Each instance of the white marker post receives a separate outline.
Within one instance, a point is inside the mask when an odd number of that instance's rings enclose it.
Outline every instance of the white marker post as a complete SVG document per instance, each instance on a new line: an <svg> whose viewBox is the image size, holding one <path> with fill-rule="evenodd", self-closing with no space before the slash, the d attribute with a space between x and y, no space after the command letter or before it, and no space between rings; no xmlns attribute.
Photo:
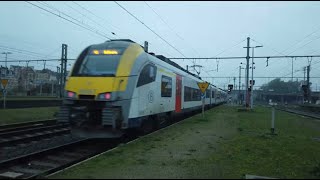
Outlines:
<svg viewBox="0 0 320 180"><path fill-rule="evenodd" d="M272 105L272 115L271 128L271 134L274 134L275 129L274 128L275 114L275 108L273 103Z"/></svg>

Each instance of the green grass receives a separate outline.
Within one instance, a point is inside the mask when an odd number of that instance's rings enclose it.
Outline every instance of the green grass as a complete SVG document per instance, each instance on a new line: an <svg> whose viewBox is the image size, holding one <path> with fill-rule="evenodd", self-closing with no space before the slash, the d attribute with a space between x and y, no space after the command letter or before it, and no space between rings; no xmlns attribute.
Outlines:
<svg viewBox="0 0 320 180"><path fill-rule="evenodd" d="M238 128L239 134L230 141L222 143L221 148L221 153L217 156L211 158L225 167L224 170L225 178L238 178L242 175L249 174L281 178L319 178L320 173L319 169L320 161L320 143L312 139L314 137L320 137L320 123L311 119L279 111L276 112L275 128L277 135L270 135L271 119L271 110L263 108L256 108L255 112L251 112L239 114L240 123Z"/></svg>
<svg viewBox="0 0 320 180"><path fill-rule="evenodd" d="M59 108L57 107L42 107L40 108L33 108L13 109L0 109L0 125L10 124L15 123L19 123L31 121L42 120L47 119L54 118L54 113L57 112L58 112Z"/></svg>
<svg viewBox="0 0 320 180"><path fill-rule="evenodd" d="M49 178L243 178L245 174L282 178L320 178L320 142L312 140L313 137L320 137L320 122L287 113L277 111L275 125L277 136L269 135L271 114L270 109L257 107L254 112L238 112L236 107L223 106L210 110L205 113L206 118L202 118L200 114L147 137L143 137L133 143L122 145L110 152L55 175Z"/></svg>

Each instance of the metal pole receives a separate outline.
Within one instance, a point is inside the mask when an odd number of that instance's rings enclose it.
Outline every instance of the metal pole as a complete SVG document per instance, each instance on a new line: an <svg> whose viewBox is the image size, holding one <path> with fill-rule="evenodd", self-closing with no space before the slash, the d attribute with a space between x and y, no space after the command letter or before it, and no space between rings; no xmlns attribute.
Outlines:
<svg viewBox="0 0 320 180"><path fill-rule="evenodd" d="M252 71L251 86L251 98L250 96L251 102L251 109L253 109L253 75L254 61L254 48L252 48L252 67L251 65Z"/></svg>
<svg viewBox="0 0 320 180"><path fill-rule="evenodd" d="M5 54L5 66L7 69L7 55L9 54L13 54L10 52L2 52L2 54Z"/></svg>
<svg viewBox="0 0 320 180"><path fill-rule="evenodd" d="M3 108L6 109L6 91L7 90L3 89L3 94L4 98L2 99L4 99L3 104Z"/></svg>
<svg viewBox="0 0 320 180"><path fill-rule="evenodd" d="M248 90L249 73L249 60L250 58L249 53L250 43L250 39L248 36L247 41L247 48L246 46L247 50L247 54L246 61L247 59L246 68L246 83L245 81L246 87L246 97L245 95L246 101L246 107L250 106L249 105L248 98L249 97Z"/></svg>
<svg viewBox="0 0 320 180"><path fill-rule="evenodd" d="M304 67L304 79L303 84L305 84L305 73L306 67Z"/></svg>
<svg viewBox="0 0 320 180"><path fill-rule="evenodd" d="M308 95L307 100L309 104L311 99L310 96L311 98L310 94L311 96L310 86L310 65L308 65L307 68L307 91Z"/></svg>
<svg viewBox="0 0 320 180"><path fill-rule="evenodd" d="M239 104L241 104L241 100L240 93L241 95L240 90L241 86L240 88L241 84L241 66L239 66L239 85L238 90L239 88L238 96L239 100L238 98L239 102Z"/></svg>
<svg viewBox="0 0 320 180"><path fill-rule="evenodd" d="M5 58L5 65L7 69L7 54L9 53L5 53L6 57Z"/></svg>
<svg viewBox="0 0 320 180"><path fill-rule="evenodd" d="M203 92L202 97L202 116L204 119L204 106L205 102L203 101L205 101L204 94Z"/></svg>
<svg viewBox="0 0 320 180"><path fill-rule="evenodd" d="M61 80L60 75L60 67L57 66L57 85L56 92L56 96L61 97L61 86L60 88L61 85L60 78ZM58 92L59 89L59 94Z"/></svg>
<svg viewBox="0 0 320 180"><path fill-rule="evenodd" d="M63 74L64 66L63 58L64 54L64 44L62 44L62 48L61 61L60 76L60 85L59 89L60 93L59 96L60 94L60 98L62 98L63 92L62 93L63 81L63 76L64 72Z"/></svg>
<svg viewBox="0 0 320 180"><path fill-rule="evenodd" d="M40 81L40 96L42 96L42 81Z"/></svg>
<svg viewBox="0 0 320 180"><path fill-rule="evenodd" d="M64 86L66 82L67 72L67 46L65 43L64 56L64 64L65 62L64 69L65 67L64 72Z"/></svg>
<svg viewBox="0 0 320 180"><path fill-rule="evenodd" d="M51 95L53 98L53 86L54 88L53 80L52 82Z"/></svg>
<svg viewBox="0 0 320 180"><path fill-rule="evenodd" d="M293 81L293 57L292 59L292 83Z"/></svg>
<svg viewBox="0 0 320 180"><path fill-rule="evenodd" d="M236 77L233 78L234 82L233 86L234 90L236 90L235 83ZM232 99L232 104L235 103L235 99ZM233 92L233 94L234 94L234 93Z"/></svg>
<svg viewBox="0 0 320 180"><path fill-rule="evenodd" d="M147 52L148 52L148 42L146 40L144 43L144 51Z"/></svg>
<svg viewBox="0 0 320 180"><path fill-rule="evenodd" d="M67 73L67 46L66 44L62 44L62 48L61 61L61 80L60 93L60 97L62 97L64 93L63 92L64 87L66 79Z"/></svg>

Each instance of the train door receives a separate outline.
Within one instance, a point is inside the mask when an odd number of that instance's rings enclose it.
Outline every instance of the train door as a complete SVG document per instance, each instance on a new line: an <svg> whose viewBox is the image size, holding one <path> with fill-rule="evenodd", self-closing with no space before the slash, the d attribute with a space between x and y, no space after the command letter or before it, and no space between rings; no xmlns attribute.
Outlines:
<svg viewBox="0 0 320 180"><path fill-rule="evenodd" d="M176 99L175 108L175 112L181 112L181 100L182 102L181 98L182 100L181 95L182 83L182 79L181 75L177 75L176 78Z"/></svg>
<svg viewBox="0 0 320 180"><path fill-rule="evenodd" d="M154 113L155 113L156 105L157 107L156 102L157 98L154 97L155 93L157 89L155 81L156 77L156 70L157 70L156 66L152 65L153 64L148 64L141 70L137 84L138 96L138 100L139 106L138 104L139 111L139 115L141 116L148 115Z"/></svg>

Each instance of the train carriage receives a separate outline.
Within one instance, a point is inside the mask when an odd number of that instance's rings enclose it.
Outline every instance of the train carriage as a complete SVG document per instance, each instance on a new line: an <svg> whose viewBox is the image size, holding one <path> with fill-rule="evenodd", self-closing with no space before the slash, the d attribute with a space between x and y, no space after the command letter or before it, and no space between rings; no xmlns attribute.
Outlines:
<svg viewBox="0 0 320 180"><path fill-rule="evenodd" d="M138 44L130 40L111 40L104 43L89 46L78 57L67 79L65 87L65 98L59 114L59 121L71 124L73 133L77 135L88 137L119 137L129 129L138 129L149 133L152 129L167 125L171 120L190 112L198 111L202 107L201 94L197 82L203 82L201 78L187 71L175 63L163 56L146 53L143 48ZM204 97L206 106L209 107L225 101L221 98L217 99L216 95L220 95L224 92L211 85L207 89Z"/></svg>

